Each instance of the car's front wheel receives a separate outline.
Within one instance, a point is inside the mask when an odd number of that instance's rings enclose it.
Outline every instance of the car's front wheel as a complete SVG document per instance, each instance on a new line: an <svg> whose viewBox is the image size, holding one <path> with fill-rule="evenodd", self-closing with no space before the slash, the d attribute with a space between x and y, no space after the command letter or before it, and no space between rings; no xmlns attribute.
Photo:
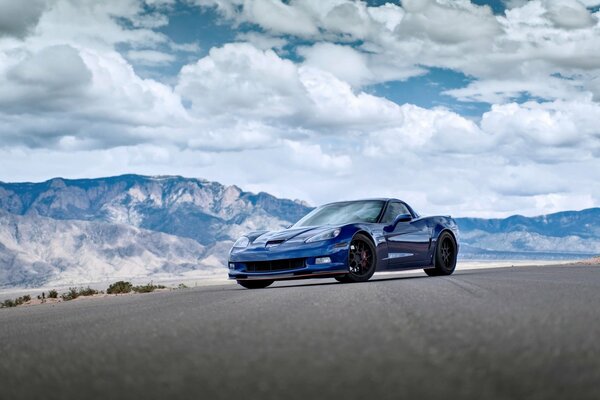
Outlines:
<svg viewBox="0 0 600 400"><path fill-rule="evenodd" d="M363 282L369 280L375 272L376 266L376 254L374 245L366 235L360 233L355 235L350 245L348 257L348 265L349 273L334 278L342 283Z"/></svg>
<svg viewBox="0 0 600 400"><path fill-rule="evenodd" d="M243 287L249 289L260 289L265 288L272 284L275 281L271 280L237 280L237 283Z"/></svg>
<svg viewBox="0 0 600 400"><path fill-rule="evenodd" d="M457 258L457 247L456 242L451 234L447 232L443 232L438 239L434 259L434 268L426 269L423 271L429 276L440 276L452 274L455 270Z"/></svg>

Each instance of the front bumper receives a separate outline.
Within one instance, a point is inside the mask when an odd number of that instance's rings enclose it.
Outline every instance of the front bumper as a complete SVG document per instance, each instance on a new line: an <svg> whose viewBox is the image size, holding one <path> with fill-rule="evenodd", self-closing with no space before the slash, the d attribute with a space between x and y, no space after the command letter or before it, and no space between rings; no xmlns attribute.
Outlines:
<svg viewBox="0 0 600 400"><path fill-rule="evenodd" d="M328 277L348 273L347 260L349 243L337 243L325 243L307 244L300 246L292 244L283 244L273 248L259 247L254 247L231 253L228 264L229 268L229 278L237 280L263 279L278 280L319 277ZM278 267L274 270L266 270L256 271L255 265L266 265L271 262L279 264L286 260L294 260L290 269ZM329 257L332 261L328 263L317 264L315 260L321 257Z"/></svg>

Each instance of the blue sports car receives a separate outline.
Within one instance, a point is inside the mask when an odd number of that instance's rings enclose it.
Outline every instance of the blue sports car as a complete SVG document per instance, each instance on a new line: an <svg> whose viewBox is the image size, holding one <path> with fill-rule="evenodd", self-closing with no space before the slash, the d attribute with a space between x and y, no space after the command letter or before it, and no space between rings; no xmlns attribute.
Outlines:
<svg viewBox="0 0 600 400"><path fill-rule="evenodd" d="M253 289L267 287L276 280L307 278L332 277L341 282L363 282L371 278L375 271L414 269L424 269L428 276L451 275L455 269L458 250L458 227L450 216L438 216L422 217L403 201L395 199L370 199L365 200L338 202L324 205L315 209L287 229L274 232L265 231L253 232L241 237L234 243L229 256L229 278L234 279L243 287Z"/></svg>

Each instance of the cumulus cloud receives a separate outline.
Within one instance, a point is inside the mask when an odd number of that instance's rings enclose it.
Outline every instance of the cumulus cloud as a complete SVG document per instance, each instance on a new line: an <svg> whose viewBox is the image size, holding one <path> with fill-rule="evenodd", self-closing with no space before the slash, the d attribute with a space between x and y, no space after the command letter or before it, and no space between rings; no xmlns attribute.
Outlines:
<svg viewBox="0 0 600 400"><path fill-rule="evenodd" d="M410 135L411 143L423 144L431 136L430 129L421 129L424 125L418 125L418 120L425 124L434 119L439 126L443 125L442 119L455 126L460 119L467 131L473 127L473 123L449 111L440 109L432 111L410 105L400 106L386 99L360 91L355 91L349 83L320 68L310 65L298 65L279 56L272 50L260 50L247 43L235 43L212 49L209 55L182 69L176 91L190 106L190 110L195 116L218 118L233 121L243 116L249 119L268 121L274 126L282 127L299 135L339 134L361 136L382 130Z"/></svg>
<svg viewBox="0 0 600 400"><path fill-rule="evenodd" d="M326 42L322 42L309 47L302 47L297 52L305 58L305 64L312 66L331 73L338 78L347 82L354 86L361 86L367 82L376 80L374 72L372 73L367 64L368 62L366 54L357 50L350 46L344 46Z"/></svg>
<svg viewBox="0 0 600 400"><path fill-rule="evenodd" d="M161 68L182 62L201 50L194 37L180 44L158 30L167 25L169 12L177 6L176 0L132 0L97 2L90 0L48 0L33 8L14 8L10 26L0 18L0 180L43 179L56 175L79 177L135 172L153 174L171 173L198 176L318 203L344 197L401 196L424 212L495 216L516 212L527 213L598 205L600 193L595 172L600 168L600 132L597 126L600 91L600 38L597 14L575 1L536 0L514 5L502 16L466 0L414 0L374 7L360 1L193 0L196 5L217 8L233 29L244 24L234 42L216 46L185 64L175 76L160 76ZM462 101L489 102L490 110L477 118L468 118L443 107L427 108L397 103L369 92L368 85L406 79L427 73L429 67L450 68L470 77L469 85L444 92ZM156 68L158 79L141 78L138 66ZM9 3L0 1L0 12Z"/></svg>
<svg viewBox="0 0 600 400"><path fill-rule="evenodd" d="M477 6L468 1L405 0L402 4L407 13L398 28L400 36L408 36L425 37L436 43L451 44L463 43L469 41L484 41L501 33L500 25L492 13L491 8L487 6Z"/></svg>
<svg viewBox="0 0 600 400"><path fill-rule="evenodd" d="M272 50L260 50L247 43L235 43L212 49L207 57L200 59L197 63L185 66L181 71L176 91L191 103L191 110L197 114L206 115L228 113L234 111L238 114L259 117L277 117L296 113L298 100L302 98L302 88L299 82L296 65L289 60L282 59Z"/></svg>
<svg viewBox="0 0 600 400"><path fill-rule="evenodd" d="M155 81L141 79L121 55L115 52L106 53L89 49L79 49L66 45L54 45L30 53L24 50L18 60L0 71L0 104L2 108L0 115L0 134L4 145L25 144L33 146L60 146L62 137L71 137L70 144L78 143L83 147L108 147L154 140L185 121L186 114L179 98L170 87Z"/></svg>
<svg viewBox="0 0 600 400"><path fill-rule="evenodd" d="M0 104L4 109L22 113L27 111L60 109L74 107L85 95L86 88L91 82L92 75L80 56L78 51L70 46L62 45L48 47L31 54L23 54L22 59L5 69L0 76L0 81L3 89L0 95Z"/></svg>
<svg viewBox="0 0 600 400"><path fill-rule="evenodd" d="M514 151L512 159L524 158L535 159L548 163L564 162L574 158L581 159L593 159L597 157L600 146L600 129L595 122L596 116L600 114L600 104L591 101L571 102L556 101L547 103L528 102L521 104L513 103L493 106L491 110L483 115L481 124L483 129L495 136L498 144Z"/></svg>
<svg viewBox="0 0 600 400"><path fill-rule="evenodd" d="M403 80L427 73L424 69L414 65L401 65L389 61L389 58L378 53L362 52L349 45L342 45L326 42L320 42L313 45L298 48L296 52L304 58L304 64L329 72L338 78L358 88L367 85L390 81Z"/></svg>
<svg viewBox="0 0 600 400"><path fill-rule="evenodd" d="M574 0L567 1L563 0L546 0L545 3L547 10L546 16L557 26L569 29L578 29L590 27L596 24L597 18L591 14L583 4L578 1Z"/></svg>
<svg viewBox="0 0 600 400"><path fill-rule="evenodd" d="M286 14L274 13L259 16L251 10L265 5L265 1L247 0L201 0L201 5L217 7L226 17L236 21L255 24L275 35L292 35L317 41L316 45L299 48L299 53L309 63L326 70L356 86L375 82L404 79L423 74L422 66L433 66L459 71L475 79L476 83L469 88L469 95L459 92L448 92L463 101L481 101L493 103L501 97L505 102L524 94L551 100L572 98L571 86L578 85L589 91L593 89L581 74L600 68L600 27L597 16L588 10L594 3L585 4L575 0L534 0L526 2L512 2L504 15L494 15L490 7L476 5L467 0L405 0L401 6L389 4L373 8L362 2L343 0L324 2L313 1L284 3L273 0L268 3L280 3L273 8L287 10ZM542 82L557 77L568 77L574 82L554 82L553 90L547 90L543 85L530 85L532 79ZM512 90L497 95L489 82L506 83ZM345 47L339 43L361 41L361 46ZM278 27L274 29L270 18L277 19ZM331 63L336 56L343 62ZM300 24L304 27L300 31L296 24Z"/></svg>
<svg viewBox="0 0 600 400"><path fill-rule="evenodd" d="M5 36L12 36L20 38L25 36L34 28L46 7L46 2L43 0L34 0L23 2L8 0L0 0L0 37Z"/></svg>

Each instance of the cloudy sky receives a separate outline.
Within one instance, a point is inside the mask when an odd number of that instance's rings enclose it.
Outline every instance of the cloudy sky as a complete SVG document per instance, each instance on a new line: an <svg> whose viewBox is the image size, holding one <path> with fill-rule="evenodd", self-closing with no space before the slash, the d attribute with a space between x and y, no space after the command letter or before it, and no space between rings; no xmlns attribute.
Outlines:
<svg viewBox="0 0 600 400"><path fill-rule="evenodd" d="M333 0L0 0L0 181L38 181L57 176L69 178L96 177L128 173L200 177L316 204L341 199L386 196L402 197L423 213L450 213L456 216L504 216L516 213L530 215L600 205L600 0L534 0L530 1L406 0L400 2Z"/></svg>

